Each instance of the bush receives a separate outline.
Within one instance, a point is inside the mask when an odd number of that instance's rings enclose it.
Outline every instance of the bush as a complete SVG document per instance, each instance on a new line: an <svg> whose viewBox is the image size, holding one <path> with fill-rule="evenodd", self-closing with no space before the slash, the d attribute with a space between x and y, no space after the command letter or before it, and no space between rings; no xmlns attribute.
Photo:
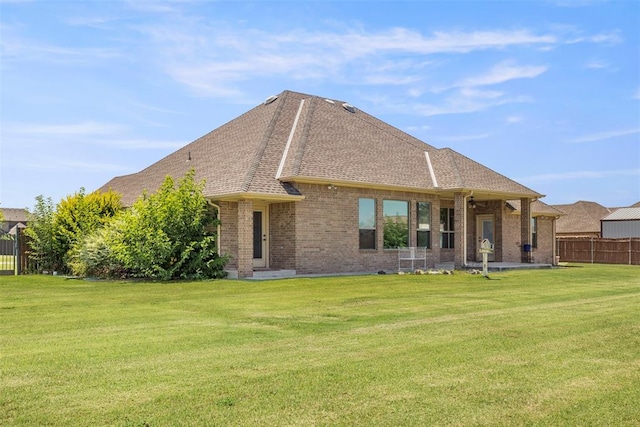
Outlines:
<svg viewBox="0 0 640 427"><path fill-rule="evenodd" d="M219 256L216 247L217 236L208 230L214 229L218 223L202 193L204 182L195 183L193 169L175 185L173 179L168 176L156 194L141 196L130 210L124 211L118 219L109 224L106 239L113 257L123 270L128 272L131 276L162 280L220 278L225 276L224 267L228 258Z"/></svg>

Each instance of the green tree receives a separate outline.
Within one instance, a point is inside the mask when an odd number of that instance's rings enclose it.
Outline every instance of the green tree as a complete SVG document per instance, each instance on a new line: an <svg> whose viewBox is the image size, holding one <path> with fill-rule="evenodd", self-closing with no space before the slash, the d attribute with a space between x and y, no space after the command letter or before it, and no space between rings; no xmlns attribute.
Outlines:
<svg viewBox="0 0 640 427"><path fill-rule="evenodd" d="M29 238L28 242L29 250L28 255L34 262L37 270L57 270L61 269L63 265L62 254L55 251L53 224L55 211L51 197L45 199L42 195L36 196L36 203L32 213L28 211L28 227L24 230L24 234Z"/></svg>
<svg viewBox="0 0 640 427"><path fill-rule="evenodd" d="M105 192L96 191L86 195L84 188L62 200L57 206L53 220L54 246L55 253L62 254L65 270L69 270L69 265L71 261L72 251L85 237L103 226L121 209L120 195L110 190Z"/></svg>
<svg viewBox="0 0 640 427"><path fill-rule="evenodd" d="M157 192L151 195L144 195L136 201L132 208L124 212L112 225L114 229L107 233L106 239L115 259L133 276L165 280L180 278L185 279L213 278L224 277L225 257L220 257L216 249L216 235L209 230L214 230L218 220L214 217L203 194L204 182L196 183L194 177L195 173L192 169L176 184L169 175Z"/></svg>

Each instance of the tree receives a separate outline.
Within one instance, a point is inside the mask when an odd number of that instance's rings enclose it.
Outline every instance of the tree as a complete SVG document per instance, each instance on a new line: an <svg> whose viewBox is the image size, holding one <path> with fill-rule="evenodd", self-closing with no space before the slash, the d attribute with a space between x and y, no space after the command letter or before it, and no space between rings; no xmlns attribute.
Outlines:
<svg viewBox="0 0 640 427"><path fill-rule="evenodd" d="M100 228L121 210L120 195L112 190L105 192L96 191L86 195L83 187L78 192L63 199L57 206L53 219L54 251L62 256L64 263L65 270L70 270L69 266L72 249L81 242L88 235Z"/></svg>
<svg viewBox="0 0 640 427"><path fill-rule="evenodd" d="M28 227L24 230L24 234L29 237L28 243L29 249L28 255L34 262L38 270L59 270L63 265L62 254L55 252L53 225L55 211L53 203L50 197L46 199L41 195L36 197L36 204L33 212L28 212Z"/></svg>
<svg viewBox="0 0 640 427"><path fill-rule="evenodd" d="M195 173L192 169L176 185L171 177L167 176L163 184L155 194L149 195L145 194L135 202L132 208L124 212L109 225L114 228L104 235L113 256L132 276L166 280L179 278L192 279L224 277L225 273L223 269L226 262L226 257L220 257L216 248L216 236L212 231L219 221L214 217L203 194L204 182L196 183L194 177Z"/></svg>

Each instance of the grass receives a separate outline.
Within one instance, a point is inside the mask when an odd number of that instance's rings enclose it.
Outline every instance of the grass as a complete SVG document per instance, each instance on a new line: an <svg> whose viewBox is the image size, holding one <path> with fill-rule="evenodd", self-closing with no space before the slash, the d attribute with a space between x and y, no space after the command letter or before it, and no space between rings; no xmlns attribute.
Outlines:
<svg viewBox="0 0 640 427"><path fill-rule="evenodd" d="M15 265L15 257L12 255L0 255L0 270L11 269L13 269Z"/></svg>
<svg viewBox="0 0 640 427"><path fill-rule="evenodd" d="M365 276L276 280L157 283L90 282L47 276L0 277L0 425L228 426L286 426L563 425L640 425L640 267L586 265L574 268L509 272L491 275L494 280L462 273L451 276Z"/></svg>

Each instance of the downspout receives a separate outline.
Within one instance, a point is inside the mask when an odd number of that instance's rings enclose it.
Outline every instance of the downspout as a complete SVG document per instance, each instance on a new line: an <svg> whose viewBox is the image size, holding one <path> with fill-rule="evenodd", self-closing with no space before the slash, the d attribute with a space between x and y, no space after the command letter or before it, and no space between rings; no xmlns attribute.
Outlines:
<svg viewBox="0 0 640 427"><path fill-rule="evenodd" d="M211 200L207 199L207 203L211 206L215 208L217 211L218 223L216 227L216 234L217 232L216 241L216 249L219 257L220 255L221 257L220 249L221 251L220 242L220 235L221 231L220 218L220 207L216 204L211 201Z"/></svg>

